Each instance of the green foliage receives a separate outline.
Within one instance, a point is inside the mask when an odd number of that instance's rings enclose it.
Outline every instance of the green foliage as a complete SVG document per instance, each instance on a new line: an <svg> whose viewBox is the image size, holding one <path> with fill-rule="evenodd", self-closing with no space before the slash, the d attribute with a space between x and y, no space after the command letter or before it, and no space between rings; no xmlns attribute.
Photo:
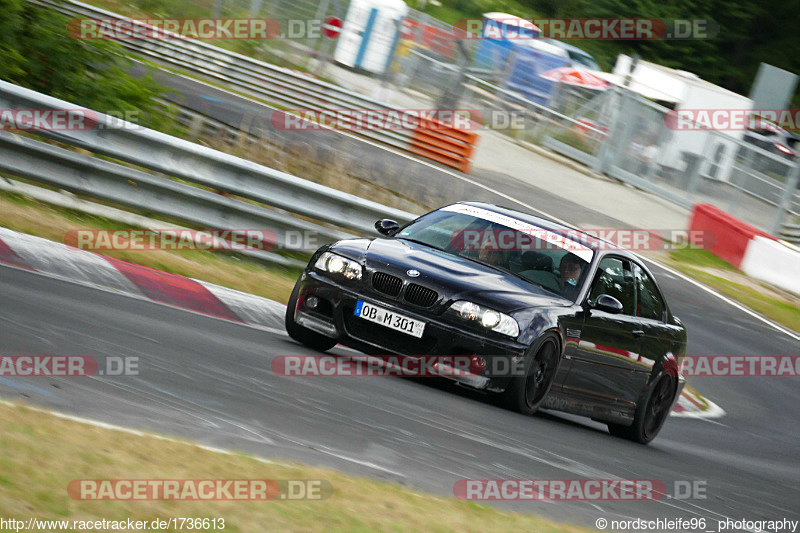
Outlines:
<svg viewBox="0 0 800 533"><path fill-rule="evenodd" d="M528 0L523 2L527 6L540 13L545 17L554 18L581 17L580 13L582 8L582 0Z"/></svg>
<svg viewBox="0 0 800 533"><path fill-rule="evenodd" d="M752 2L748 0L673 0L666 2L652 0L579 0L582 5L580 17L639 17L669 19L711 19L720 25L719 35L709 39L632 41L621 43L620 50L627 54L636 53L646 60L696 73L704 79L742 94L748 94L760 63L765 62L793 72L800 72L800 57L797 53L800 43L796 29L796 16L800 11L800 0L790 0L779 3Z"/></svg>
<svg viewBox="0 0 800 533"><path fill-rule="evenodd" d="M175 18L199 18L213 16L215 0L197 0L189 2L185 0L133 0L125 3L127 3L128 7L137 9L142 12L164 17ZM224 17L237 16L246 16L246 11L240 13L234 14L235 9L232 8L236 2L227 1L222 3L220 15ZM240 3L244 6L249 4Z"/></svg>
<svg viewBox="0 0 800 533"><path fill-rule="evenodd" d="M445 0L440 7L427 2L425 6L425 12L450 24L454 24L457 20L467 18L480 18L483 13L490 12L503 12L530 19L541 17L543 12L532 5L530 1L520 0Z"/></svg>
<svg viewBox="0 0 800 533"><path fill-rule="evenodd" d="M168 129L172 122L153 98L165 90L148 74L138 79L129 74L133 62L120 53L120 47L115 43L105 40L86 41L72 38L67 31L68 19L54 10L37 7L25 0L0 0L0 64L0 79L98 111L121 116L138 116L141 125L163 130ZM138 112L132 115L122 115L132 111Z"/></svg>
<svg viewBox="0 0 800 533"><path fill-rule="evenodd" d="M552 136L554 139L559 141L579 150L592 155L594 151L592 146L587 140L585 135L583 135L572 129L565 129Z"/></svg>

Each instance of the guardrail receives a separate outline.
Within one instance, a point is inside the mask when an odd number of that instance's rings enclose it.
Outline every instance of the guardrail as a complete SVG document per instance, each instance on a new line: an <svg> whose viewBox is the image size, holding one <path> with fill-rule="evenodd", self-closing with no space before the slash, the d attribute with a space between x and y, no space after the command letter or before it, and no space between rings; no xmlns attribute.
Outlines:
<svg viewBox="0 0 800 533"><path fill-rule="evenodd" d="M0 170L32 180L119 204L143 209L210 228L272 229L277 231L278 245L291 248L284 237L287 230L312 231L324 242L353 236L346 229L361 234L374 233L374 222L381 218L391 218L403 223L412 220L416 215L317 184L222 152L97 113L97 128L54 131L29 131L34 134L176 178L185 183L61 148L5 131L0 131ZM0 80L0 108L51 111L76 110L78 106Z"/></svg>
<svg viewBox="0 0 800 533"><path fill-rule="evenodd" d="M783 239L794 244L800 244L800 225L786 224L782 229L780 236Z"/></svg>
<svg viewBox="0 0 800 533"><path fill-rule="evenodd" d="M299 72L273 65L193 39L179 38L153 39L153 31L170 34L138 21L131 21L132 37L116 41L127 49L157 61L204 77L213 79L250 96L296 110L312 109L317 111L358 110L399 110L383 102L362 96L342 87L316 79ZM28 0L37 5L54 9L68 16L125 20L131 20L121 15L76 1ZM349 133L389 146L411 152L413 131L400 127L388 129L347 129Z"/></svg>

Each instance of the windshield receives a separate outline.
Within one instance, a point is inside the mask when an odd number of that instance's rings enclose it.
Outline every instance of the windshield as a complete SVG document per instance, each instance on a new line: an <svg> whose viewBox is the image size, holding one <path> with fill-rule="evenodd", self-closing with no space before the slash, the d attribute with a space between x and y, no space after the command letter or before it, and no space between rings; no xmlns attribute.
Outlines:
<svg viewBox="0 0 800 533"><path fill-rule="evenodd" d="M576 63L592 70L600 71L601 69L599 65L590 57L573 51L569 51L569 55L571 60Z"/></svg>
<svg viewBox="0 0 800 533"><path fill-rule="evenodd" d="M559 295L573 300L583 280L593 252L582 245L554 232L520 221L515 224L505 224L500 222L505 216L481 209L468 206L455 205L432 213L407 226L398 234L397 238L419 243L505 271Z"/></svg>

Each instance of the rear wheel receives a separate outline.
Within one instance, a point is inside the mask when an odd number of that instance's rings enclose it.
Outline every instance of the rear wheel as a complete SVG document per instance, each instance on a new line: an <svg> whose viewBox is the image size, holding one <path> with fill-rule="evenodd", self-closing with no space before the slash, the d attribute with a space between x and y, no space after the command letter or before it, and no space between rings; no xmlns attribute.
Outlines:
<svg viewBox="0 0 800 533"><path fill-rule="evenodd" d="M677 391L677 385L674 377L664 375L654 384L650 388L646 396L637 407L634 417L634 423L630 426L624 426L608 423L609 432L613 435L646 445L655 438L663 426L667 419Z"/></svg>
<svg viewBox="0 0 800 533"><path fill-rule="evenodd" d="M293 290L286 308L285 321L285 328L290 337L299 342L315 350L326 352L337 344L337 340L315 332L296 323L294 317L298 299L300 287L299 279Z"/></svg>
<svg viewBox="0 0 800 533"><path fill-rule="evenodd" d="M550 336L543 341L533 353L526 354L524 375L512 377L511 383L503 394L503 400L507 407L526 415L533 415L539 408L551 387L557 370L560 357L558 343L554 337Z"/></svg>

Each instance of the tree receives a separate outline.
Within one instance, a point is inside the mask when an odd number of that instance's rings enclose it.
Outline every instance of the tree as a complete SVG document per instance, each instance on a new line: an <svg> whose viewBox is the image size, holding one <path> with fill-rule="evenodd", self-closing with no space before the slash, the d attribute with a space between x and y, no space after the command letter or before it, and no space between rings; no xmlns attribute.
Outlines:
<svg viewBox="0 0 800 533"><path fill-rule="evenodd" d="M118 44L108 40L84 41L72 38L67 31L68 18L53 10L36 6L25 0L0 0L0 12L4 13L0 21L0 79L35 90L100 112L111 113L139 112L139 123L157 129L167 129L173 121L165 116L154 97L165 91L149 74L141 78L135 78L128 73L133 62L122 54L122 49Z"/></svg>
<svg viewBox="0 0 800 533"><path fill-rule="evenodd" d="M624 41L610 48L600 43L591 43L586 49L595 52L611 49L628 54L637 53L646 60L696 73L702 78L742 94L748 94L760 63L765 62L790 71L800 72L800 57L797 53L800 43L796 29L797 15L800 11L800 0L791 0L778 4L759 3L748 0L674 0L667 2L652 0L579 0L580 8L567 16L607 18L611 17L677 19L711 19L719 25L719 34L708 39ZM606 65L610 58L604 57Z"/></svg>

